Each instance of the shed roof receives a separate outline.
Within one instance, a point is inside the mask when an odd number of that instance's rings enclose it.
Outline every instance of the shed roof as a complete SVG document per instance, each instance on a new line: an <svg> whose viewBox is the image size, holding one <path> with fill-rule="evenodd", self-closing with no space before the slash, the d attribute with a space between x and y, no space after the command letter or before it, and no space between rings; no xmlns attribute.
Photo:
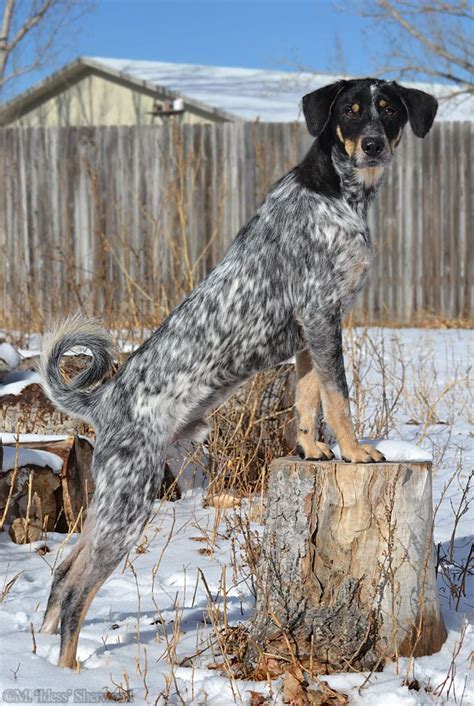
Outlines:
<svg viewBox="0 0 474 706"><path fill-rule="evenodd" d="M338 78L334 75L241 68L93 57L81 57L18 96L0 109L0 122L5 124L13 114L27 110L30 104L39 104L54 92L59 92L66 81L77 79L85 72L92 71L129 83L131 87L151 93L156 92L171 98L182 97L187 108L228 120L259 120L273 122L288 122L302 119L301 110L301 99L303 95ZM415 87L434 94L441 102L436 120L447 121L472 120L474 115L474 96L456 95L452 87L440 84L404 82L404 85Z"/></svg>
<svg viewBox="0 0 474 706"><path fill-rule="evenodd" d="M154 84L171 88L181 94L229 112L244 120L254 120L288 122L302 119L301 108L301 97L307 93L340 78L335 75L255 69L211 66L148 61L141 61L96 57L94 61L125 74ZM453 88L446 85L423 83L404 82L403 84L433 93L441 102L436 120L472 120L474 116L474 98L460 95L453 96Z"/></svg>

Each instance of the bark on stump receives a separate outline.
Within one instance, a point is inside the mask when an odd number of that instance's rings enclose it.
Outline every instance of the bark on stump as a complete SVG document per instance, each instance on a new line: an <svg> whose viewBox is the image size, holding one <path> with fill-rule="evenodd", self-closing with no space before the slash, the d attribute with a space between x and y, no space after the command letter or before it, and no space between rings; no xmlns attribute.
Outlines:
<svg viewBox="0 0 474 706"><path fill-rule="evenodd" d="M248 665L265 670L279 658L294 662L295 657L303 664L325 671L381 668L385 660L400 656L432 654L440 649L446 637L437 594L432 534L433 526L431 464L426 462L390 462L369 465L338 462L310 462L286 457L271 464L260 558L257 570L257 602L246 659Z"/></svg>

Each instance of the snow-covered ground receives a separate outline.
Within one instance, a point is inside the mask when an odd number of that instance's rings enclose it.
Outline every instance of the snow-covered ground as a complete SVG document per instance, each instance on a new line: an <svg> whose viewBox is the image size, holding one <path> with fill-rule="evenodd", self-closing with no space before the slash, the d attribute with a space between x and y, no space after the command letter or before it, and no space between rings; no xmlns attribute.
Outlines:
<svg viewBox="0 0 474 706"><path fill-rule="evenodd" d="M42 541L23 546L13 544L6 532L0 535L1 581L5 595L0 605L0 694L5 702L92 702L125 696L125 690L132 689L134 703L229 705L235 703L250 704L252 691L267 695L267 704L283 704L280 679L271 683L234 680L208 665L224 662L212 627L217 615L232 626L249 619L254 602L243 558L243 539L235 513L245 514L245 506L221 512L203 505L203 490L197 488L175 503L156 503L156 512L129 564L120 566L103 586L88 612L79 642L80 673L57 668L59 637L38 634L49 590L53 567L69 552L77 538L51 533ZM434 458L433 482L436 511L435 541L441 544L441 552L449 554L456 514L463 506L463 490L474 464L473 418L469 384L474 338L472 330L374 329L346 337L347 368L360 357L363 395L356 406L365 432L386 428L388 440L414 443ZM466 576L465 594L458 602L450 592L446 574L438 576L439 589L448 638L440 653L411 662L403 659L378 674L340 674L323 677L334 688L349 695L351 704L370 706L414 706L432 704L474 704L474 685L468 678L474 635L472 625L467 625L474 601L473 569ZM444 566L452 580L468 556L473 537L473 514L470 508L458 518L451 563ZM407 446L392 443L389 454L407 453ZM251 522L251 531L261 533L261 525ZM403 685L418 680L419 691ZM381 413L392 408L387 421Z"/></svg>

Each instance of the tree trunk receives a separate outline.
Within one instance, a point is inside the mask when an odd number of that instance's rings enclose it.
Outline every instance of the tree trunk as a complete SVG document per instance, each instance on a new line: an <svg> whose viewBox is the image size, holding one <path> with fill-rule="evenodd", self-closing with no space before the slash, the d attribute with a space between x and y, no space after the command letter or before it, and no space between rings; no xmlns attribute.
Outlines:
<svg viewBox="0 0 474 706"><path fill-rule="evenodd" d="M262 544L257 573L257 603L247 655L247 664L265 669L270 660L294 661L326 671L353 669L367 670L381 668L385 660L402 656L431 654L439 650L446 637L437 594L432 535L433 526L431 464L426 462L396 462L365 465L340 462L308 462L288 458L275 460L271 465Z"/></svg>

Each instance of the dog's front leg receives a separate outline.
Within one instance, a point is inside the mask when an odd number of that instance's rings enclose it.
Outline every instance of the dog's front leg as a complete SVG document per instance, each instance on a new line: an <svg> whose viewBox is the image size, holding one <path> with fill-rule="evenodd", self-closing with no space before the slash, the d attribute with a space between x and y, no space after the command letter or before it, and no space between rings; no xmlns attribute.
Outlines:
<svg viewBox="0 0 474 706"><path fill-rule="evenodd" d="M351 417L347 383L344 367L340 313L337 311L327 315L308 316L303 322L303 329L314 368L320 388L320 393L325 420L332 429L338 441L342 457L345 461L357 463L370 463L384 460L383 455L371 446L358 444Z"/></svg>
<svg viewBox="0 0 474 706"><path fill-rule="evenodd" d="M309 351L306 350L296 354L296 385L295 404L298 421L297 443L296 447L299 455L303 458L309 460L330 460L335 456L327 444L317 440L319 416L321 404L320 384Z"/></svg>

